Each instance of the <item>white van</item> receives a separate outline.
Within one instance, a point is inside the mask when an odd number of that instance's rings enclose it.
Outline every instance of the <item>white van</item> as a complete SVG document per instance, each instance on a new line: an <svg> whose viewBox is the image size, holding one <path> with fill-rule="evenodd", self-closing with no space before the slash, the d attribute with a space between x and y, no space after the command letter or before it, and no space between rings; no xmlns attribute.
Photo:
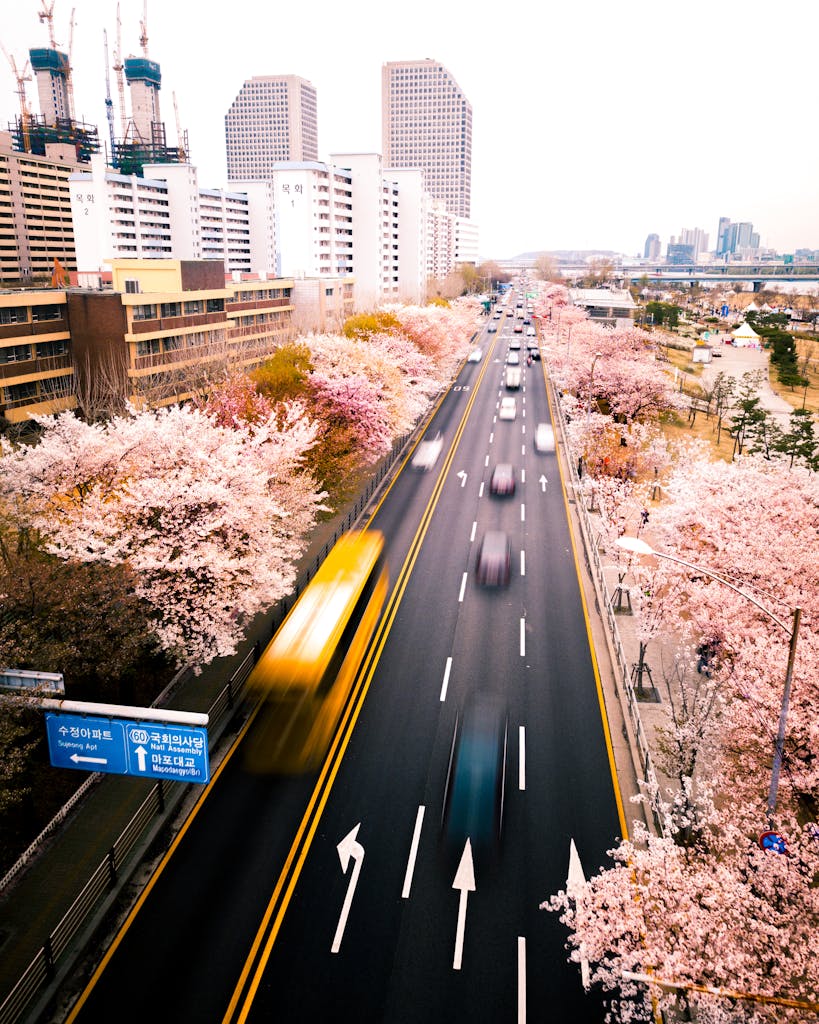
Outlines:
<svg viewBox="0 0 819 1024"><path fill-rule="evenodd" d="M511 390L520 388L521 382L521 371L519 367L510 366L506 368L505 381L506 388Z"/></svg>

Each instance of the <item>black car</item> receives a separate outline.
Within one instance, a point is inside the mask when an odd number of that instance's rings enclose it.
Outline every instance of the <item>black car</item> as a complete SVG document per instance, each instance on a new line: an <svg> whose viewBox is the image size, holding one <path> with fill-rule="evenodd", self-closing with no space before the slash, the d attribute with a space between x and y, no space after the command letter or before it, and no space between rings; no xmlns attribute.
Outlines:
<svg viewBox="0 0 819 1024"><path fill-rule="evenodd" d="M508 716L504 700L495 694L478 692L470 695L456 721L451 748L446 780L442 813L443 838L449 848L460 854L469 839L474 854L479 858L497 853L502 833L506 780L506 763L508 744Z"/></svg>

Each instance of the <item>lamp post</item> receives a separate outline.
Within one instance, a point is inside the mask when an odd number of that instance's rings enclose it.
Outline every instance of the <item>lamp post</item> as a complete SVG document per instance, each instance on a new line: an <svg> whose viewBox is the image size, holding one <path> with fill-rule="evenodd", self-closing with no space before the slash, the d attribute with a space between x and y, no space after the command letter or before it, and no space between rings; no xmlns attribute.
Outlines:
<svg viewBox="0 0 819 1024"><path fill-rule="evenodd" d="M615 543L622 548L635 554L650 555L677 563L718 581L750 602L789 635L789 651L770 783L767 808L770 823L773 817L776 804L779 779L784 752L784 742L792 679L801 614L801 607L797 606L793 612L792 627L788 625L751 595L720 575L700 565L689 562L672 555L657 551L642 539L623 536L616 539Z"/></svg>
<svg viewBox="0 0 819 1024"><path fill-rule="evenodd" d="M591 364L590 373L589 389L588 390L586 408L586 434L588 434L590 423L591 400L593 388L594 370L597 360L601 357L602 353L598 351L594 356Z"/></svg>

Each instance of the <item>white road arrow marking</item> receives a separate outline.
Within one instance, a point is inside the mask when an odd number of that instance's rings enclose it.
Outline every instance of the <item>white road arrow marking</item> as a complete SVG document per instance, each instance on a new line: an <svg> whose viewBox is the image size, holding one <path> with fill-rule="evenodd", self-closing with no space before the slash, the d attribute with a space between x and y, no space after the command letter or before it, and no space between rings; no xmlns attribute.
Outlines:
<svg viewBox="0 0 819 1024"><path fill-rule="evenodd" d="M548 482L544 474L539 478L539 482L541 485L541 489L544 493Z"/></svg>
<svg viewBox="0 0 819 1024"><path fill-rule="evenodd" d="M467 473L462 470L456 474L461 480L461 486L464 487L467 479Z"/></svg>
<svg viewBox="0 0 819 1024"><path fill-rule="evenodd" d="M570 850L569 867L566 891L568 895L576 900L580 891L586 882L580 859L573 838L570 842ZM590 972L588 959L581 957L581 978L584 989L588 990L590 982ZM583 953L583 945L581 944L580 949Z"/></svg>
<svg viewBox="0 0 819 1024"><path fill-rule="evenodd" d="M147 750L141 745L134 750L137 757L137 765L139 771L145 771L147 766L147 758L146 760Z"/></svg>
<svg viewBox="0 0 819 1024"><path fill-rule="evenodd" d="M364 856L364 849L356 839L360 824L359 822L337 846L343 873L346 874L351 857L355 862L351 874L346 895L331 948L331 952L335 953L339 951L343 935Z"/></svg>
<svg viewBox="0 0 819 1024"><path fill-rule="evenodd" d="M457 870L452 888L460 890L459 908L453 964L453 969L461 970L468 892L476 890L473 861L470 840L467 838L463 854Z"/></svg>
<svg viewBox="0 0 819 1024"><path fill-rule="evenodd" d="M69 759L76 763L108 764L107 758L87 757L76 754L72 754Z"/></svg>

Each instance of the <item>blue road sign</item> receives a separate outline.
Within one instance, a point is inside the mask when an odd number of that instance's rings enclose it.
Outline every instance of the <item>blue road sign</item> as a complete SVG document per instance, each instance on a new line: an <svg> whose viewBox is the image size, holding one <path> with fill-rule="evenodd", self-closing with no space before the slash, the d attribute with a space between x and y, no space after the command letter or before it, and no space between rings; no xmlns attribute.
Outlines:
<svg viewBox="0 0 819 1024"><path fill-rule="evenodd" d="M762 849L782 854L787 854L787 846L785 838L771 829L762 833L759 838L759 844Z"/></svg>
<svg viewBox="0 0 819 1024"><path fill-rule="evenodd" d="M46 713L46 727L52 766L152 778L160 778L206 784L210 779L207 728L166 723L58 713Z"/></svg>

